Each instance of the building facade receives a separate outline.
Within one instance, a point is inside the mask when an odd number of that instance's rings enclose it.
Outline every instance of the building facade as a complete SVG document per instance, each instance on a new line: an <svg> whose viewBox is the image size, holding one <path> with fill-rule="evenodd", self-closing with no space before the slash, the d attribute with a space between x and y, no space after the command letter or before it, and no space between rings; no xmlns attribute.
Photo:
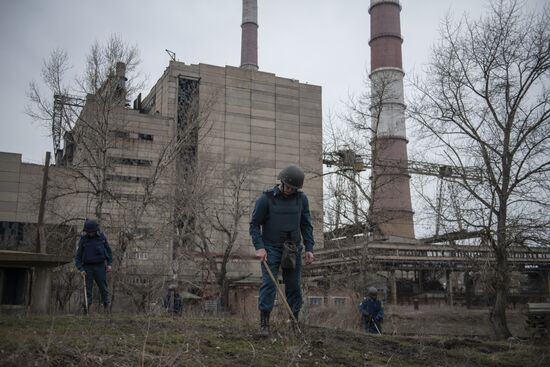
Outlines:
<svg viewBox="0 0 550 367"><path fill-rule="evenodd" d="M193 65L172 61L150 92L134 109L121 105L112 105L108 119L98 118L105 105L98 96L88 96L75 127L65 137L64 152L56 154L57 162L49 171L48 196L45 219L49 223L73 223L79 231L84 217L99 217L117 255L119 268L129 292L132 286L158 288L158 283L151 284L147 276L190 284L203 277L205 270L198 250L189 247L187 251L197 251L197 256L187 256L187 265L174 266L177 207L173 205L178 187L185 185L191 173L190 166L200 165L209 169L202 172L205 186L212 190L209 197L216 209L215 214L224 213L223 220L231 222L231 206L235 204L231 195L232 170L237 163L249 165L249 177L239 191L243 213L235 230L237 237L228 266L228 277L242 279L233 285L233 301L253 303L260 277L260 268L248 235L248 223L255 198L264 190L276 185L278 172L289 164L299 164L307 172L304 190L309 198L318 246L322 248L321 88L256 70L231 67L219 67L205 64ZM42 166L21 163L20 155L2 154L4 198L0 211L4 223L36 223L38 208ZM223 233L212 231L209 235L218 262L222 257L224 249ZM75 252L72 248L66 248L66 254ZM200 111L191 111L197 104Z"/></svg>
<svg viewBox="0 0 550 367"><path fill-rule="evenodd" d="M310 199L310 208L314 222L317 245L322 248L322 165L321 161L322 139L321 88L250 68L222 67L204 64L188 65L173 60L142 103L142 108L146 113L170 118L177 122L178 130L188 135L191 131L185 128L190 116L203 114L207 118L194 118L199 121L195 139L197 150L185 150L181 153L177 165L176 181L178 186L186 184L189 164L197 164L208 167L205 177L211 185L211 196L219 213L224 213L226 221L231 222L235 201L234 181L232 175L236 164L246 164L251 168L247 182L238 193L245 214L238 219L237 238L229 267L228 277L238 280L240 292L234 293L231 303L255 302L256 287L260 280L260 266L254 255L254 249L250 242L248 231L251 210L255 199L262 191L276 185L278 172L290 164L297 164L304 168L306 175L304 190ZM214 245L221 257L227 246L221 233L213 231ZM200 269L188 266L186 277L196 277ZM198 98L198 111L189 112L192 98Z"/></svg>

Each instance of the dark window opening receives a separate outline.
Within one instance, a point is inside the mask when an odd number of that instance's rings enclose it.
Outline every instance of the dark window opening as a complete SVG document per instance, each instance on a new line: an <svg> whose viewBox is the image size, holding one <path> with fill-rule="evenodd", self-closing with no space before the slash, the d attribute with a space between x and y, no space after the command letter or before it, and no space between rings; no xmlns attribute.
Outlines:
<svg viewBox="0 0 550 367"><path fill-rule="evenodd" d="M139 139L143 140L152 141L153 141L153 135L149 134L139 133L138 135Z"/></svg>
<svg viewBox="0 0 550 367"><path fill-rule="evenodd" d="M177 182L181 184L186 181L187 177L193 173L197 158L198 132L199 128L198 123L200 119L199 100L199 80L179 76L178 81L177 112L177 135L178 143L181 147L180 152L176 160ZM194 215L183 212L177 215L175 223L175 230L178 235L179 239L173 248L173 256L176 257L180 253L185 253L193 246L193 242L188 240L193 237L187 235L193 231L195 220ZM184 193L178 190L176 199L178 202L185 203L187 199Z"/></svg>
<svg viewBox="0 0 550 367"><path fill-rule="evenodd" d="M334 305L345 305L346 301L346 298L342 297L335 297L334 300Z"/></svg>
<svg viewBox="0 0 550 367"><path fill-rule="evenodd" d="M129 132L126 131L112 130L113 133L116 138L129 139L130 137L130 136Z"/></svg>
<svg viewBox="0 0 550 367"><path fill-rule="evenodd" d="M28 269L22 268L0 268L0 300L2 305L24 305L28 304L29 280L29 273Z"/></svg>
<svg viewBox="0 0 550 367"><path fill-rule="evenodd" d="M118 164L128 165L137 166L149 166L153 165L151 160L135 159L128 158L112 157L111 160L113 163Z"/></svg>
<svg viewBox="0 0 550 367"><path fill-rule="evenodd" d="M111 181L120 182L125 182L134 183L145 182L149 179L146 177L133 176L115 175L107 175L107 180Z"/></svg>
<svg viewBox="0 0 550 367"><path fill-rule="evenodd" d="M33 246L36 238L36 225L31 223L11 222L0 222L0 248L4 249L21 251L24 250L34 250Z"/></svg>
<svg viewBox="0 0 550 367"><path fill-rule="evenodd" d="M309 297L309 304L312 306L321 306L322 304L322 300L324 300L320 297Z"/></svg>

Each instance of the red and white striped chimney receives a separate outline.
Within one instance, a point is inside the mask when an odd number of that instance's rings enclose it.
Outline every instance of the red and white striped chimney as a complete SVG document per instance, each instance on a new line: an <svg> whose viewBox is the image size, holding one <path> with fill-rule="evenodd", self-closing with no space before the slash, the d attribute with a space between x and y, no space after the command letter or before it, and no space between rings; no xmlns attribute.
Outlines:
<svg viewBox="0 0 550 367"><path fill-rule="evenodd" d="M243 20L241 25L242 31L241 58L241 68L256 70L258 70L257 49L258 51L258 33L257 10L257 0L243 0Z"/></svg>
<svg viewBox="0 0 550 367"><path fill-rule="evenodd" d="M372 173L373 218L384 235L411 238L415 238L410 188L410 178L407 168L407 143L403 81L404 74L402 64L400 17L401 6L399 0L371 0L369 11L371 23L371 36L369 44L371 49L371 112L373 112L372 127L375 134L371 143L373 168Z"/></svg>

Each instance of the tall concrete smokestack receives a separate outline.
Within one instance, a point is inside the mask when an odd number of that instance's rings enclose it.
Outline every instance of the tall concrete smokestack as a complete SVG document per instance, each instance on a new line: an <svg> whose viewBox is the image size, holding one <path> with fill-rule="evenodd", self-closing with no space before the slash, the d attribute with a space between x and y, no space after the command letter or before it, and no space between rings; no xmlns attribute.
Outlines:
<svg viewBox="0 0 550 367"><path fill-rule="evenodd" d="M371 49L371 112L373 112L372 128L376 132L371 144L372 154L372 194L373 198L372 215L384 235L414 238L413 215L410 190L410 179L407 168L407 142L405 119L405 114L401 44L403 40L400 32L400 16L401 6L398 0L371 0L369 11L371 23L371 36L369 44Z"/></svg>
<svg viewBox="0 0 550 367"><path fill-rule="evenodd" d="M241 68L256 70L258 70L257 52L258 48L258 33L257 10L257 0L243 0L243 19L241 27L242 31L241 58Z"/></svg>

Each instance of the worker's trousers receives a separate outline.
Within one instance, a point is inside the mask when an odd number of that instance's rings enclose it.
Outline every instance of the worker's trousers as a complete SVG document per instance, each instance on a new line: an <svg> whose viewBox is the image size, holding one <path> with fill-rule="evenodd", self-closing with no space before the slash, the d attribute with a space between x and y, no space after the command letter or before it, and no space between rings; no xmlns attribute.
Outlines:
<svg viewBox="0 0 550 367"><path fill-rule="evenodd" d="M284 281L286 299L294 314L296 314L300 311L302 304L302 296L300 287L301 273L301 255L302 245L296 245L296 265L294 270L290 270L282 269L283 283ZM262 285L259 294L259 310L264 311L271 312L273 307L276 294L276 287L262 263ZM265 248L268 255L267 262L276 280L281 262L283 247L281 246L265 244Z"/></svg>
<svg viewBox="0 0 550 367"><path fill-rule="evenodd" d="M87 299L88 305L92 304L93 290L93 282L95 281L98 286L99 290L101 294L101 298L103 305L107 306L109 303L109 296L106 271L106 266L103 262L98 264L88 264L83 266L86 273L86 287Z"/></svg>

